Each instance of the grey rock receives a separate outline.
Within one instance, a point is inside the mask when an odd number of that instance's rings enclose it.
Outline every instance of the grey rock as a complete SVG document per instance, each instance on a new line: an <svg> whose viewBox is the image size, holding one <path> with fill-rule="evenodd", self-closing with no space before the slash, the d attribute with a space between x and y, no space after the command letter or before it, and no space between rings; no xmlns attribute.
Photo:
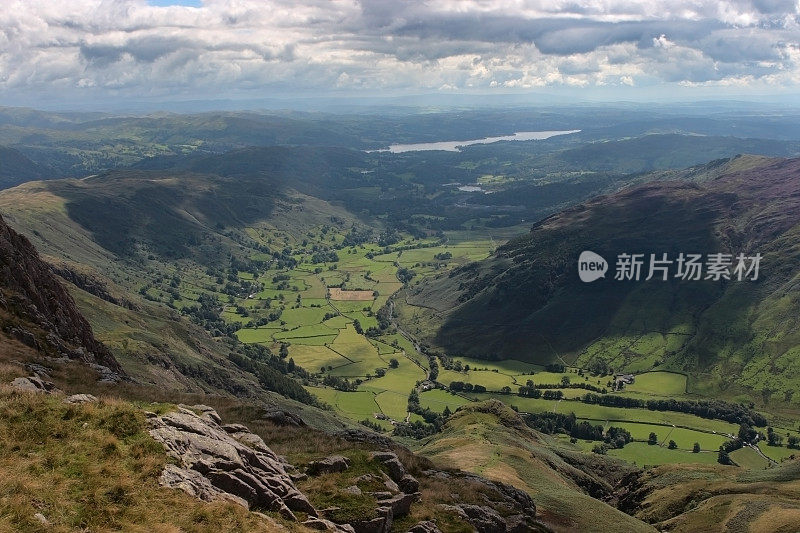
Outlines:
<svg viewBox="0 0 800 533"><path fill-rule="evenodd" d="M309 475L316 475L324 473L344 472L350 465L350 461L348 458L338 455L333 455L323 459L311 462L308 466L307 471Z"/></svg>
<svg viewBox="0 0 800 533"><path fill-rule="evenodd" d="M22 377L14 379L11 383L12 388L18 391L36 392L49 394L57 391L58 390L52 382L44 380L37 376L30 376L28 377Z"/></svg>
<svg viewBox="0 0 800 533"><path fill-rule="evenodd" d="M384 475L385 477L384 482L384 486L390 491L394 493L402 492L401 491L401 490L397 484L390 478L385 474Z"/></svg>
<svg viewBox="0 0 800 533"><path fill-rule="evenodd" d="M336 436L351 442L362 442L387 447L394 445L396 445L393 440L388 437L372 432L354 428L352 428L336 433Z"/></svg>
<svg viewBox="0 0 800 533"><path fill-rule="evenodd" d="M406 474L402 479L396 483L402 491L409 494L417 492L419 489L419 484L418 480L409 474Z"/></svg>
<svg viewBox="0 0 800 533"><path fill-rule="evenodd" d="M356 485L352 485L347 487L341 491L347 494L355 495L357 496L362 494L362 493L361 489L357 486Z"/></svg>
<svg viewBox="0 0 800 533"><path fill-rule="evenodd" d="M66 403L73 404L94 403L98 401L96 397L90 394L76 394L65 398L64 402Z"/></svg>
<svg viewBox="0 0 800 533"><path fill-rule="evenodd" d="M436 525L436 524L430 521L421 521L409 529L407 533L442 533Z"/></svg>
<svg viewBox="0 0 800 533"><path fill-rule="evenodd" d="M41 513L37 512L33 516L38 522L45 526L49 526L50 524L49 520Z"/></svg>
<svg viewBox="0 0 800 533"><path fill-rule="evenodd" d="M410 511L411 505L416 501L418 501L421 495L420 493L415 493L411 494L400 494L386 501L382 501L381 504L390 506L392 509L393 517L401 517L407 515Z"/></svg>
<svg viewBox="0 0 800 533"><path fill-rule="evenodd" d="M205 501L224 499L238 503L248 508L255 508L277 512L287 519L295 521L294 510L317 516L317 512L305 496L299 492L277 456L257 436L252 435L252 441L258 443L257 448L246 445L233 437L245 435L245 428L237 426L235 433L229 434L220 424L221 420L212 408L205 406L194 406L190 408L180 407L178 411L148 418L150 433L154 439L163 444L168 454L178 461L178 465L168 465L160 477L162 485L177 488Z"/></svg>
<svg viewBox="0 0 800 533"><path fill-rule="evenodd" d="M348 524L337 524L329 520L318 518L313 518L301 523L306 527L310 529L322 531L329 531L347 533L354 533L354 529Z"/></svg>
<svg viewBox="0 0 800 533"><path fill-rule="evenodd" d="M405 469L395 453L387 451L380 451L371 453L371 458L386 467L389 477L396 482L400 481L406 474Z"/></svg>
<svg viewBox="0 0 800 533"><path fill-rule="evenodd" d="M376 510L379 516L372 519L352 522L349 524L353 527L354 533L388 533L391 529L393 520L393 516L391 507L380 507Z"/></svg>
<svg viewBox="0 0 800 533"><path fill-rule="evenodd" d="M306 427L306 423L297 415L284 410L274 409L265 413L262 418L280 426Z"/></svg>
<svg viewBox="0 0 800 533"><path fill-rule="evenodd" d="M507 524L499 514L493 509L489 507L467 504L460 504L458 505L439 505L442 509L456 513L463 519L468 522L475 528L478 533L507 533Z"/></svg>

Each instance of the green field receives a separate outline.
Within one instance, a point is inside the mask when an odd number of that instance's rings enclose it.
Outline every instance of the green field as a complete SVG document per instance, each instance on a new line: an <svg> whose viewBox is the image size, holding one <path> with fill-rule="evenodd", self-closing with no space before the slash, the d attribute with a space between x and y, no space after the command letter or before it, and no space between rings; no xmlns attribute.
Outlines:
<svg viewBox="0 0 800 533"><path fill-rule="evenodd" d="M624 448L620 449L608 450L608 455L619 458L639 466L652 466L661 464L680 463L692 463L717 464L717 451L709 451L697 453L680 449L670 450L666 446L650 445L640 442L633 442L627 444Z"/></svg>
<svg viewBox="0 0 800 533"><path fill-rule="evenodd" d="M435 389L424 392L420 395L420 403L422 407L431 409L439 412L443 411L446 405L452 411L463 405L470 403L469 400L440 389Z"/></svg>
<svg viewBox="0 0 800 533"><path fill-rule="evenodd" d="M668 372L663 372L655 371L635 375L635 384L627 385L623 392L635 392L667 397L674 397L686 394L687 377L683 374Z"/></svg>
<svg viewBox="0 0 800 533"><path fill-rule="evenodd" d="M730 453L730 458L737 464L743 468L757 470L768 468L770 463L754 450L748 447L744 447Z"/></svg>
<svg viewBox="0 0 800 533"><path fill-rule="evenodd" d="M567 413L574 412L577 417L599 421L620 422L643 422L648 423L681 426L704 431L715 431L719 434L737 434L738 426L723 421L707 419L684 413L652 411L645 409L633 409L614 407L607 407L575 401L555 401L520 397L511 395L496 397L509 405L516 406L520 411L529 412L554 412ZM492 395L482 394L470 394L469 396L482 400L487 399Z"/></svg>

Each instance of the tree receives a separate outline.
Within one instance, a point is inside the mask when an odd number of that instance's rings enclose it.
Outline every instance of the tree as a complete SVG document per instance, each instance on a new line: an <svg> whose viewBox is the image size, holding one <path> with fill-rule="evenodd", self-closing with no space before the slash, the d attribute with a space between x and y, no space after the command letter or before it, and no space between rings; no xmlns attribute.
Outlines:
<svg viewBox="0 0 800 533"><path fill-rule="evenodd" d="M285 343L281 343L279 351L279 356L282 358L286 358L289 354L288 347L289 345Z"/></svg>
<svg viewBox="0 0 800 533"><path fill-rule="evenodd" d="M658 438L655 432L651 432L649 435L648 439L648 443L649 445L653 445L657 444L658 440Z"/></svg>
<svg viewBox="0 0 800 533"><path fill-rule="evenodd" d="M389 360L389 367L395 369L399 367L399 362L397 359L393 358Z"/></svg>
<svg viewBox="0 0 800 533"><path fill-rule="evenodd" d="M563 376L561 379L561 385L564 387L568 387L570 384L570 378L567 376Z"/></svg>
<svg viewBox="0 0 800 533"><path fill-rule="evenodd" d="M693 446L693 453L698 453L701 451L700 444L697 442L695 442Z"/></svg>
<svg viewBox="0 0 800 533"><path fill-rule="evenodd" d="M353 323L354 328L357 333L361 335L362 333L363 335L363 329L358 319L355 319Z"/></svg>
<svg viewBox="0 0 800 533"><path fill-rule="evenodd" d="M509 386L505 386L503 387L502 387L500 392L503 394L507 394L506 395L511 393L511 389Z"/></svg>
<svg viewBox="0 0 800 533"><path fill-rule="evenodd" d="M677 449L677 445L675 441L674 440L670 440L668 445L668 449Z"/></svg>
<svg viewBox="0 0 800 533"><path fill-rule="evenodd" d="M788 442L787 447L792 449L796 449L800 448L800 437L799 437L792 435L788 437Z"/></svg>
<svg viewBox="0 0 800 533"><path fill-rule="evenodd" d="M452 414L449 408L450 407L446 405L444 410L442 414L445 418L449 417Z"/></svg>
<svg viewBox="0 0 800 533"><path fill-rule="evenodd" d="M720 446L720 448L718 452L718 463L725 465L731 465L733 464L730 458L728 452L723 448L725 447Z"/></svg>

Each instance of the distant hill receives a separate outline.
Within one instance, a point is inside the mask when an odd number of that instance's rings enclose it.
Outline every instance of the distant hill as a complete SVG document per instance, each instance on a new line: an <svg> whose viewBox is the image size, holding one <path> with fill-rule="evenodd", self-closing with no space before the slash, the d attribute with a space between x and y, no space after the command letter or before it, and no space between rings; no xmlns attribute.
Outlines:
<svg viewBox="0 0 800 533"><path fill-rule="evenodd" d="M8 147L0 146L0 189L8 188L29 181L42 179L47 177L47 169L35 163L19 151Z"/></svg>
<svg viewBox="0 0 800 533"><path fill-rule="evenodd" d="M426 332L430 341L452 352L492 359L516 358L541 363L561 360L638 371L660 366L704 376L694 382L695 389L708 391L753 389L780 400L790 400L800 380L796 358L800 355L800 292L797 284L800 259L800 159L781 160L740 157L700 169L669 175L680 180L653 182L586 202L537 223L529 234L501 246L493 257L412 288L408 301L436 309L427 311L436 327ZM763 256L759 281L614 281L615 258L621 253L668 253L674 260L678 253L759 253ZM587 285L578 279L577 260L582 250L592 250L610 261L606 278Z"/></svg>

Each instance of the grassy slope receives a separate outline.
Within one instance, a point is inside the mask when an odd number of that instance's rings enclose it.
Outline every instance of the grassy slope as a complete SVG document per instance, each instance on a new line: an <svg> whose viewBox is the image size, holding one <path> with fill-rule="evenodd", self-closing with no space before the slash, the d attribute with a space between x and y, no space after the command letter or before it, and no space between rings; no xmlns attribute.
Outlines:
<svg viewBox="0 0 800 533"><path fill-rule="evenodd" d="M665 465L649 471L632 486L631 499L623 498L622 504L633 512L635 516L655 525L660 529L685 532L694 531L720 532L725 531L796 531L800 526L800 506L797 501L800 494L800 463L792 461L775 468L758 471L743 471L739 468L716 465Z"/></svg>
<svg viewBox="0 0 800 533"><path fill-rule="evenodd" d="M551 450L544 437L527 428L515 412L494 400L464 407L452 416L441 434L434 436L418 451L423 455L456 467L511 484L530 493L536 503L542 520L547 526L559 531L595 530L627 532L652 530L649 526L586 494L581 487L611 487L598 476L591 476L575 468ZM596 461L606 466L595 466L598 472L606 468L617 469L620 476L628 468L605 458L589 456L586 461Z"/></svg>

